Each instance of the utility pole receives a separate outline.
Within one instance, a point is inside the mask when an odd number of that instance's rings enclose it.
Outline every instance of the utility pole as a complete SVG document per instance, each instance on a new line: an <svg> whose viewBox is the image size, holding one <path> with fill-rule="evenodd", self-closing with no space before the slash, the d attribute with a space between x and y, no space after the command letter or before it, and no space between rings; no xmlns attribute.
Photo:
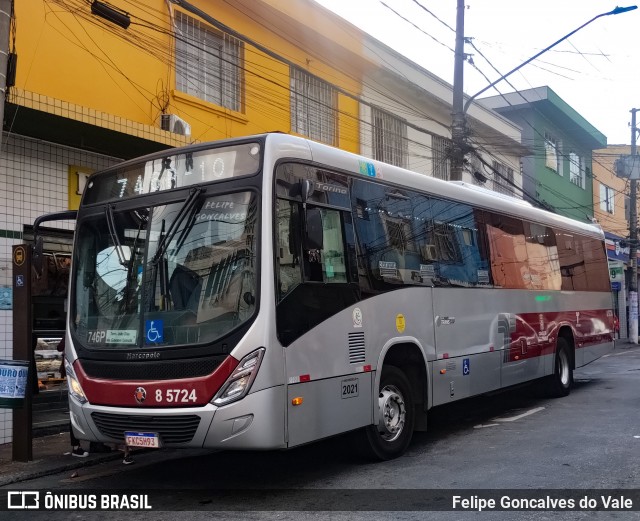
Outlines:
<svg viewBox="0 0 640 521"><path fill-rule="evenodd" d="M464 159L466 139L465 132L465 116L463 108L464 96L463 92L464 66L465 59L464 46L464 11L465 9L464 0L457 0L456 37L454 65L453 97L452 104L452 146L450 180L454 181L458 181L462 180L463 165Z"/></svg>
<svg viewBox="0 0 640 521"><path fill-rule="evenodd" d="M451 132L452 136L451 169L450 181L461 181L464 163L464 157L468 147L466 140L466 114L473 101L479 96L509 76L596 20L602 17L621 14L637 9L637 6L617 7L610 11L597 15L543 49L536 54L497 79L472 96L464 103L463 84L463 69L466 56L464 52L464 12L465 8L464 0L457 0L456 36L452 109L452 123ZM174 0L177 4L182 5L182 1Z"/></svg>
<svg viewBox="0 0 640 521"><path fill-rule="evenodd" d="M638 246L637 242L638 238L637 221L637 179L631 174L630 183L630 216L629 220L630 236L630 246L629 265L630 273L629 296L629 339L633 344L638 344L638 288L637 279L638 269L637 260ZM636 140L637 133L636 122L636 113L639 109L631 109L632 118L631 129L631 156L637 155Z"/></svg>

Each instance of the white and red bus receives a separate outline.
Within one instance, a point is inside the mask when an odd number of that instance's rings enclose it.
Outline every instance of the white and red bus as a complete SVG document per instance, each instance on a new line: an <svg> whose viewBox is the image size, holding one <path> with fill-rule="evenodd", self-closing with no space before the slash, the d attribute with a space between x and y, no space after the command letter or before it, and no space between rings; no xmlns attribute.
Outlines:
<svg viewBox="0 0 640 521"><path fill-rule="evenodd" d="M535 208L524 202L467 185L438 180L297 137L276 133L177 148L123 163L89 177L78 213L72 267L66 361L73 429L79 439L144 446L207 447L222 449L285 449L353 430L362 448L375 458L388 459L404 453L415 429L425 430L429 408L536 379L545 379L549 392L559 397L570 392L573 370L594 360L614 347L612 302L603 233L599 228Z"/></svg>

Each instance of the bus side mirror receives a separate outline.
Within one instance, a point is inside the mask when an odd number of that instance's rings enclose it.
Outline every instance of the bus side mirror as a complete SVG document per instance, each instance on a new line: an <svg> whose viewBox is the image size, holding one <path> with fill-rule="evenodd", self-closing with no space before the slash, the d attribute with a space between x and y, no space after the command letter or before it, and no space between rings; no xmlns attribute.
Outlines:
<svg viewBox="0 0 640 521"><path fill-rule="evenodd" d="M41 235L39 235L39 227L44 222L60 220L73 220L77 219L77 210L64 210L66 211L55 212L39 216L34 221L33 229L34 239L34 243L32 258L32 266L35 270L38 278L42 275L43 269L43 239Z"/></svg>
<svg viewBox="0 0 640 521"><path fill-rule="evenodd" d="M301 194L302 202L305 204L314 191L314 182L308 179L300 180L301 184Z"/></svg>
<svg viewBox="0 0 640 521"><path fill-rule="evenodd" d="M320 209L316 208L307 208L305 215L305 237L304 246L305 250L310 250L315 249L319 250L323 249L323 236L322 215Z"/></svg>

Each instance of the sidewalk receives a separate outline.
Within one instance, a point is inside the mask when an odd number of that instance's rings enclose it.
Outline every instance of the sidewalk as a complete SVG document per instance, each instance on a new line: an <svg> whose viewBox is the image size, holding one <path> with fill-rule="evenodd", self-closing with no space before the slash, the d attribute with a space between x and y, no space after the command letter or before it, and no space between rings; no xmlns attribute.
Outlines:
<svg viewBox="0 0 640 521"><path fill-rule="evenodd" d="M616 339L615 342L615 348L616 350L621 349L628 349L640 347L638 346L640 345L632 343L628 338L623 338L625 339Z"/></svg>
<svg viewBox="0 0 640 521"><path fill-rule="evenodd" d="M21 482L61 472L71 471L113 460L122 459L123 453L119 451L91 454L83 459L63 454L71 450L69 432L40 437L33 439L33 461L23 462L12 461L12 443L0 445L0 486ZM87 448L87 444L83 442L83 447Z"/></svg>

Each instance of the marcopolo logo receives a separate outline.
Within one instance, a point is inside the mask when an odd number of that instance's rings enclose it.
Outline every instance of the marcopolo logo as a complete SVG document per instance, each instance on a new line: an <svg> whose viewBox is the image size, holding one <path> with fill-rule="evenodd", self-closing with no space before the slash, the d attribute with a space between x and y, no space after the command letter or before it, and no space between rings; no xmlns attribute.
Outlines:
<svg viewBox="0 0 640 521"><path fill-rule="evenodd" d="M141 404L145 401L146 397L146 390L142 387L137 387L135 391L134 392L134 397L137 403Z"/></svg>

